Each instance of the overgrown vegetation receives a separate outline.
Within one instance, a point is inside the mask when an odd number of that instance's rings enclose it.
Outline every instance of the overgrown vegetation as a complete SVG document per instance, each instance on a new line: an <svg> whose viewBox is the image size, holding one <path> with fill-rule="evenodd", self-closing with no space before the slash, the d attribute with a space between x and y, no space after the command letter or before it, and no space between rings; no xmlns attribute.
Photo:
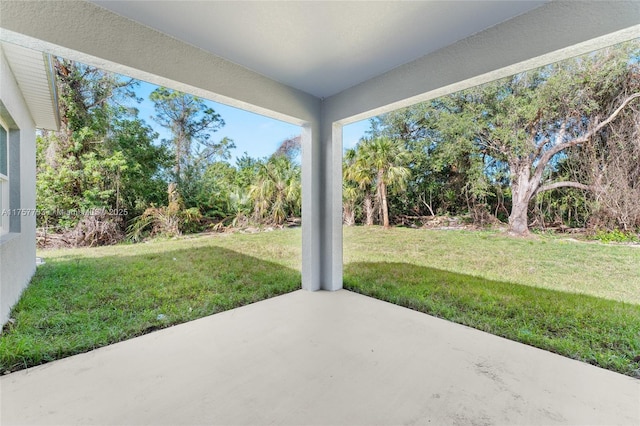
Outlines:
<svg viewBox="0 0 640 426"><path fill-rule="evenodd" d="M58 58L55 63L60 101L61 129L57 132L45 132L37 137L37 191L38 225L53 229L70 231L73 243L79 245L112 243L122 239L113 237L122 234L128 217L134 217L142 213L149 204L163 202L164 196L162 170L169 164L168 151L154 142L158 135L138 117L137 110L123 106L128 100L134 98L137 81L120 79L113 75L78 63ZM92 235L88 242L83 236L88 233Z"/></svg>
<svg viewBox="0 0 640 426"><path fill-rule="evenodd" d="M609 243L613 242L618 243L640 243L640 236L632 233L622 231L618 229L612 231L608 231L598 230L593 238L600 241L604 243Z"/></svg>
<svg viewBox="0 0 640 426"><path fill-rule="evenodd" d="M383 225L414 224L435 216L461 216L480 226L505 223L514 234L528 234L529 228L566 231L573 228L595 235L621 231L633 241L640 232L640 41L636 40L371 118L369 134L344 154L343 209L345 224ZM285 222L298 223L301 212L300 161L300 136L287 139L270 157L256 159L245 154L232 165L229 161L234 142L226 137L216 141L214 134L226 124L206 100L160 87L149 96L157 111L153 120L171 134L161 142L156 133L140 119L134 103L136 82L60 58L55 62L61 99L62 130L38 137L38 192L39 224L65 231L69 245L97 245L118 242L127 234L135 242L154 235L168 236L240 226L282 226ZM107 215L70 214L97 208L107 210Z"/></svg>
<svg viewBox="0 0 640 426"><path fill-rule="evenodd" d="M207 102L194 96L164 88L157 89L149 95L156 112L154 121L171 133L169 138L159 141L158 136L138 115L135 90L139 82L118 76L72 61L56 58L55 62L62 120L60 132L43 132L37 139L37 182L38 224L42 230L39 240L40 245L88 246L118 243L126 237L136 242L151 236L172 236L252 223L263 225L281 225L288 218L299 218L301 200L299 155L300 139L295 137L283 142L280 148L269 158L255 159L245 154L232 165L228 162L235 143L229 139L213 140L213 134L225 125L224 121Z"/></svg>
<svg viewBox="0 0 640 426"><path fill-rule="evenodd" d="M467 214L480 224L500 220L508 222L510 230L517 234L527 234L533 217L538 227L585 227L638 233L640 226L640 54L640 42L636 40L586 55L556 63L389 113L373 119L369 138L374 141L389 139L402 143L405 149L389 166L410 168L411 176L404 185L393 191L388 201L390 214L398 223L407 217L440 214ZM370 210L377 211L377 223L385 224L383 200L377 197L372 208L367 192L376 191L381 181L370 163L367 178L354 179L354 170L361 172L362 168L348 156L345 165L347 182L344 193L350 223L371 223ZM356 149L351 158L364 157L371 144L367 138ZM355 195L359 195L362 208L353 207Z"/></svg>
<svg viewBox="0 0 640 426"><path fill-rule="evenodd" d="M519 239L484 231L444 231L370 227L345 228L345 286L350 289L561 354L631 376L640 377L640 364L633 360L640 355L640 250L633 247L574 242L551 237ZM214 234L130 245L41 252L46 261L12 313L13 322L0 337L0 371L14 370L60 358L299 288L301 256L299 229L251 234Z"/></svg>

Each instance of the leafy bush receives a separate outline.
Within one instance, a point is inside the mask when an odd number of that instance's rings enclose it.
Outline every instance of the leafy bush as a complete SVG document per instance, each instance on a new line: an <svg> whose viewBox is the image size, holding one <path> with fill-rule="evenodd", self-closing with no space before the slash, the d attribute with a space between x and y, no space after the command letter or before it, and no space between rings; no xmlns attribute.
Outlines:
<svg viewBox="0 0 640 426"><path fill-rule="evenodd" d="M619 229L615 229L611 231L605 230L598 230L593 238L604 243L609 243L613 242L618 243L640 243L640 239L639 235L632 232L626 232Z"/></svg>

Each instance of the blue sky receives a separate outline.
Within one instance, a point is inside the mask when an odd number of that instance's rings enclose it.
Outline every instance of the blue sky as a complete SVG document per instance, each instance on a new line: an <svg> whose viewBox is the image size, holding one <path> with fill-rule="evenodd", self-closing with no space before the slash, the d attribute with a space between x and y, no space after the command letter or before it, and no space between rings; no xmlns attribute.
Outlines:
<svg viewBox="0 0 640 426"><path fill-rule="evenodd" d="M232 139L237 147L232 153L232 161L246 152L252 157L257 158L270 156L278 147L283 140L300 134L300 127L277 120L211 101L207 101L222 118L225 122L225 126L212 135L213 140L220 140L225 137ZM168 138L169 134L150 117L155 115L153 104L148 98L150 94L157 86L142 81L136 89L137 96L145 100L135 106L140 110L139 117L152 127L160 134L160 138ZM369 127L368 119L344 127L343 134L343 145L345 149L353 147L364 134Z"/></svg>

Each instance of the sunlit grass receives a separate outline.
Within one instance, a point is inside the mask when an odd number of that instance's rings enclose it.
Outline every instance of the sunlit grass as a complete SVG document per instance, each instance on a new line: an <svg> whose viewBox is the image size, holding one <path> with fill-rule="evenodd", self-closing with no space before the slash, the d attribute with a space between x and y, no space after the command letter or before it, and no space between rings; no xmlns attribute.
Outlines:
<svg viewBox="0 0 640 426"><path fill-rule="evenodd" d="M46 258L46 264L39 267L33 281L11 313L16 322L0 336L0 371L5 372L36 365L141 335L155 330L206 316L295 290L300 288L300 270L285 266L296 262L296 255L290 256L286 245L278 243L283 234L273 233L271 248L263 247L263 258L280 258L281 263L272 262L223 247L226 237L186 239L88 249L60 250L39 253ZM238 247L243 249L244 239L232 237Z"/></svg>
<svg viewBox="0 0 640 426"><path fill-rule="evenodd" d="M633 359L640 355L640 248L576 242L549 237L522 239L491 232L447 231L353 227L344 229L345 284L346 288L632 376L640 375L639 364ZM90 249L43 251L38 254L46 259L11 315L17 321L0 336L0 371L15 370L71 355L300 288L301 242L300 228L254 234L206 235Z"/></svg>
<svg viewBox="0 0 640 426"><path fill-rule="evenodd" d="M345 288L380 299L514 340L628 375L640 377L640 366L633 359L640 354L640 306L613 301L586 295L568 293L505 282L496 281L405 263L363 262L348 264L345 268Z"/></svg>
<svg viewBox="0 0 640 426"><path fill-rule="evenodd" d="M498 335L635 377L640 377L640 364L634 360L640 358L640 247L613 246L596 243L585 243L552 237L515 238L496 232L419 230L398 228L387 230L376 228L345 228L345 288Z"/></svg>
<svg viewBox="0 0 640 426"><path fill-rule="evenodd" d="M490 279L556 290L581 293L609 299L640 304L640 247L581 242L569 239L545 236L526 238L515 238L496 232L486 231L422 230L402 228L384 229L377 227L344 227L345 262L401 262Z"/></svg>

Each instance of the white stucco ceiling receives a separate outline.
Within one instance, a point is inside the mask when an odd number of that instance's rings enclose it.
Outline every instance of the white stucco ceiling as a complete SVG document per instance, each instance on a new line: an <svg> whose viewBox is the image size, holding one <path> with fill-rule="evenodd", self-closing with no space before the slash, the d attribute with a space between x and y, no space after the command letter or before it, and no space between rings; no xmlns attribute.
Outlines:
<svg viewBox="0 0 640 426"><path fill-rule="evenodd" d="M490 27L542 5L545 1L318 1L115 1L95 0L93 2L107 9L250 69L265 76L318 97L324 98Z"/></svg>

